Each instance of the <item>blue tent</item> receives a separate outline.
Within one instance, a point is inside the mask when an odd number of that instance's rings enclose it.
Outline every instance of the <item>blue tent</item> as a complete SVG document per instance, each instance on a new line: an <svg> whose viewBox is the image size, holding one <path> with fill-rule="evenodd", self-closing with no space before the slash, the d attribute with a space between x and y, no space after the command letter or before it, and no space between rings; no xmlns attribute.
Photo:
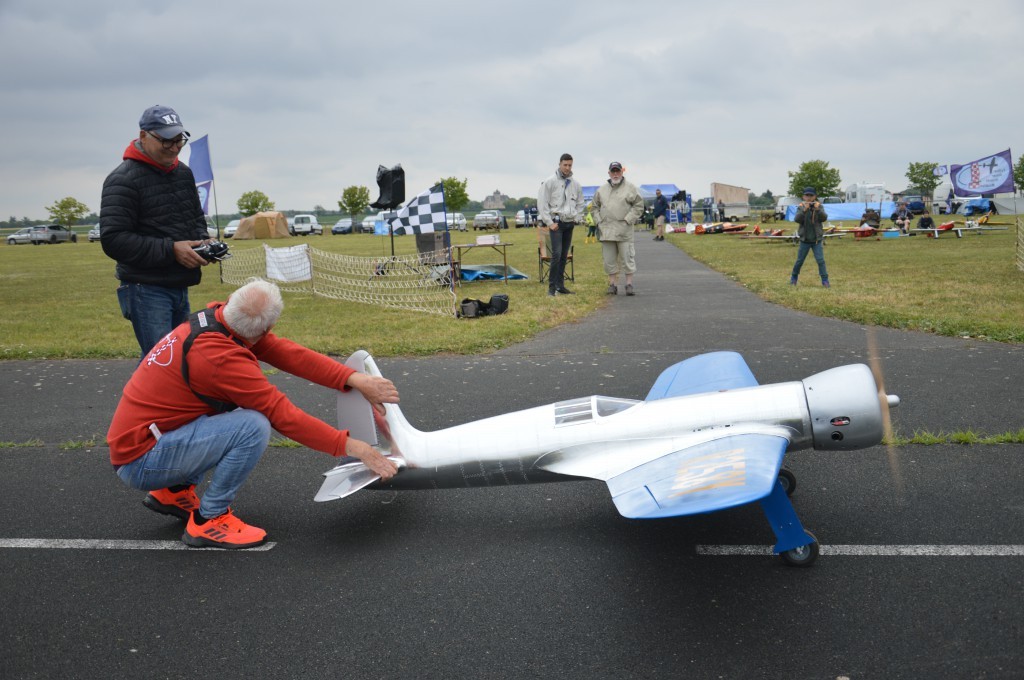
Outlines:
<svg viewBox="0 0 1024 680"><path fill-rule="evenodd" d="M657 189L661 190L663 195L669 200L681 190L674 184L643 184L638 187L639 192L645 200L653 200ZM589 203L593 198L600 185L593 186L582 186L584 200Z"/></svg>
<svg viewBox="0 0 1024 680"><path fill-rule="evenodd" d="M880 203L875 202L869 203L860 202L824 204L823 207L828 216L829 220L835 221L846 220L859 220L868 207L878 210L880 216L886 220L895 210L895 203L891 201L884 201ZM794 221L799 206L791 205L786 208L785 220Z"/></svg>
<svg viewBox="0 0 1024 680"><path fill-rule="evenodd" d="M653 200L655 196L655 191L659 189L668 201L681 190L674 184L643 184L638 187L641 196L646 200Z"/></svg>

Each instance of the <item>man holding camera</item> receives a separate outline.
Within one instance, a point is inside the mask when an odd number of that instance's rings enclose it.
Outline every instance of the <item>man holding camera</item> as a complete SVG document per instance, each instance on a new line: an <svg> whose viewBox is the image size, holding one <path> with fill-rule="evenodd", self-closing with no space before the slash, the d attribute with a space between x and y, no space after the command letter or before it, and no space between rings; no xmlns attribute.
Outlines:
<svg viewBox="0 0 1024 680"><path fill-rule="evenodd" d="M193 249L209 240L205 219L191 170L177 159L189 136L176 112L170 107L157 105L144 110L139 122L139 138L130 142L123 155L123 161L105 180L102 191L100 217L101 244L105 253L117 262L116 275L121 282L116 292L122 313L132 324L143 357L164 336L187 319L190 311L187 288L201 282L201 268L209 261Z"/></svg>
<svg viewBox="0 0 1024 680"><path fill-rule="evenodd" d="M823 225L827 218L827 214L816 197L816 190L812 187L806 187L804 192L795 217L795 221L798 225L799 248L796 261L791 274L790 285L797 285L798 277L808 251L812 251L816 260L823 287L829 288L830 284L824 258L822 245L824 240Z"/></svg>

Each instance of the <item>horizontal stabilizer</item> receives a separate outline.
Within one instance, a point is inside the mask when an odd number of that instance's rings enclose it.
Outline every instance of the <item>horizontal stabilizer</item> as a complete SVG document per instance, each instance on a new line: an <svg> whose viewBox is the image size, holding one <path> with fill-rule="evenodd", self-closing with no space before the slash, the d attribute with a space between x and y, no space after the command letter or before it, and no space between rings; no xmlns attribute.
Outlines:
<svg viewBox="0 0 1024 680"><path fill-rule="evenodd" d="M744 434L725 437L674 452L630 470L606 481L619 513L628 518L660 518L705 513L753 502L769 495L776 482L789 440L782 436L759 434Z"/></svg>
<svg viewBox="0 0 1024 680"><path fill-rule="evenodd" d="M335 467L324 473L325 479L320 489L314 498L314 501L321 502L345 498L379 480L380 476L368 468L360 461L353 459L353 461ZM388 456L399 468L404 467L404 462L400 457Z"/></svg>
<svg viewBox="0 0 1024 680"><path fill-rule="evenodd" d="M702 354L673 365L662 372L646 397L647 401L741 388L757 386L757 381L740 354L725 351Z"/></svg>

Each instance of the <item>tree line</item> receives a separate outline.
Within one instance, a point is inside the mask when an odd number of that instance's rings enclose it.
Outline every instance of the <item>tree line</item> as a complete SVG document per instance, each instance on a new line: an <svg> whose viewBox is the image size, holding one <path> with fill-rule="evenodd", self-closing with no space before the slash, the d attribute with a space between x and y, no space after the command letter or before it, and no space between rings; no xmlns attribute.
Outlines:
<svg viewBox="0 0 1024 680"><path fill-rule="evenodd" d="M842 196L840 171L824 160L812 160L802 163L796 171L789 171L788 195L799 196L806 187L813 187L819 197ZM10 216L6 222L0 221L0 229L14 229L42 224L55 223L70 227L80 224L93 224L99 221L99 216L75 198L68 196L45 207L49 215L49 220L32 220L27 217ZM909 162L905 175L908 181L908 190L930 198L943 179L934 173L940 164L933 162ZM467 191L468 180L447 176L437 181L444 185L446 209L451 213L467 210L476 211L483 209L482 201L470 201ZM366 212L371 202L369 189L365 186L353 185L343 189L337 204L340 211L355 218ZM239 214L244 217L260 212L274 210L276 204L260 189L244 192L237 202ZM759 196L750 191L749 200L751 207L774 206L775 198L771 191L767 190ZM534 205L536 201L532 196L506 200L505 210L514 212ZM1013 167L1014 185L1019 192L1024 188L1024 153ZM328 212L318 204L313 210L317 215Z"/></svg>

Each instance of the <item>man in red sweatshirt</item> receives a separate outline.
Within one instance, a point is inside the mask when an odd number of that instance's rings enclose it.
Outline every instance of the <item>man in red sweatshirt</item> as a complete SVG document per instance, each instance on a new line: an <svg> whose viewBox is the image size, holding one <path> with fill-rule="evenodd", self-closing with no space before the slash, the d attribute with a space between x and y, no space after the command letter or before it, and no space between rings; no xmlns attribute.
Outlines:
<svg viewBox="0 0 1024 680"><path fill-rule="evenodd" d="M284 307L279 289L272 283L254 280L235 291L225 303L212 303L162 338L147 354L126 385L107 434L111 460L119 477L129 486L150 492L143 502L150 509L188 521L181 539L188 545L199 547L248 548L265 542L265 530L245 523L232 513L230 505L269 443L271 428L306 446L334 456L355 456L385 480L397 473L395 464L367 443L348 437L348 430L339 430L302 411L265 378L259 361L326 387L341 390L356 389L380 411L383 403L398 403L398 391L390 380L358 373L328 357L270 332ZM214 469L201 501L194 490L210 469Z"/></svg>
<svg viewBox="0 0 1024 680"><path fill-rule="evenodd" d="M139 122L139 136L129 143L123 154L123 161L104 181L101 198L100 221L101 246L106 254L117 262L116 275L120 282L117 295L122 315L131 322L143 356L167 333L184 321L189 314L188 288L201 282L201 268L208 262L192 249L209 239L193 173L177 157L190 138L177 113L171 107L156 105L143 112Z"/></svg>

